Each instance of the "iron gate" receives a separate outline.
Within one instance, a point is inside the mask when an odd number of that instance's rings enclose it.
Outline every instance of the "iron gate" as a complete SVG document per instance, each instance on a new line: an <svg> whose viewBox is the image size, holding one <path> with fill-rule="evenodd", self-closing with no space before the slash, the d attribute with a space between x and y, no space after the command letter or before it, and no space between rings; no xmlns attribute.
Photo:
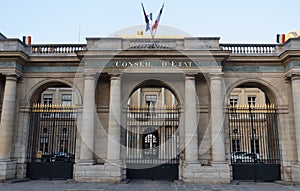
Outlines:
<svg viewBox="0 0 300 191"><path fill-rule="evenodd" d="M233 171L233 180L248 180L271 181L280 180L280 158L278 137L278 133L276 111L274 105L260 105L256 106L252 105L246 105L242 106L232 106L228 109L230 144L230 154Z"/></svg>
<svg viewBox="0 0 300 191"><path fill-rule="evenodd" d="M27 159L28 159L27 168L27 177L33 179L68 179L73 177L73 166L75 158L76 125L76 111L74 106L64 105L52 105L34 104L31 110L30 119L29 141Z"/></svg>
<svg viewBox="0 0 300 191"><path fill-rule="evenodd" d="M173 180L178 179L179 150L178 137L179 113L179 109L173 106L167 107L152 107L154 106L137 107L129 106L126 113L127 118L126 125L127 125L126 138L126 155L127 177L129 179L164 179Z"/></svg>

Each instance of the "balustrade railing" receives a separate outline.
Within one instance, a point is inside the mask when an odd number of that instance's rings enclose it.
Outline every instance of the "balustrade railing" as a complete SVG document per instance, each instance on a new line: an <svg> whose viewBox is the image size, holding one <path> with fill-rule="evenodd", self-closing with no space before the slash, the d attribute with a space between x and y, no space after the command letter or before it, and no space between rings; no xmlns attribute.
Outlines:
<svg viewBox="0 0 300 191"><path fill-rule="evenodd" d="M276 52L276 45L274 44L220 44L220 46L222 50L231 51L231 53L236 54L272 54Z"/></svg>
<svg viewBox="0 0 300 191"><path fill-rule="evenodd" d="M221 51L222 50L229 51L234 54L271 54L276 53L276 45L274 44L220 44ZM51 53L58 54L67 54L74 53L77 51L86 50L86 44L56 44L50 45L52 44L46 45L48 44L44 45L32 45L31 47L33 55L34 54L47 54ZM149 48L150 44L153 49L152 45L159 49L168 48L173 48L175 45L175 43L170 41L171 42L160 43L162 42L156 42L152 44L147 43L143 42L131 42L130 44L130 48L136 49L137 48Z"/></svg>
<svg viewBox="0 0 300 191"><path fill-rule="evenodd" d="M32 53L35 54L47 54L51 53L58 54L67 54L74 53L77 51L85 50L86 49L86 45L84 44L56 44L52 45L51 44L47 45L32 45Z"/></svg>

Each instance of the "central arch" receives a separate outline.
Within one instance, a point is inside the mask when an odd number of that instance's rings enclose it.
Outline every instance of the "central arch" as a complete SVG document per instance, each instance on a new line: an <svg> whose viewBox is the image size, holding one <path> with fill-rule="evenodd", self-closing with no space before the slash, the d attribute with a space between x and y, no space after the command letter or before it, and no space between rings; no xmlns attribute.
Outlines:
<svg viewBox="0 0 300 191"><path fill-rule="evenodd" d="M126 134L126 156L127 178L130 179L166 179L173 180L178 179L179 163L179 126L180 116L179 112L180 106L177 96L167 83L157 80L149 79L137 84L130 93L126 102L126 120L125 124Z"/></svg>

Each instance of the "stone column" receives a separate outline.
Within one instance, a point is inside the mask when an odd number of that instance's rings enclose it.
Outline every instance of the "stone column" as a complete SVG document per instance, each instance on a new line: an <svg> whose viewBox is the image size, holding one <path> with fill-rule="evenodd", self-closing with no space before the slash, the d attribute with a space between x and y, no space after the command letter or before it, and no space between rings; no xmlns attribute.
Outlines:
<svg viewBox="0 0 300 191"><path fill-rule="evenodd" d="M85 82L84 90L83 103L82 124L80 133L81 139L80 155L79 162L89 163L93 163L94 162L93 158L94 140L94 133L95 103L95 74L85 74L84 78Z"/></svg>
<svg viewBox="0 0 300 191"><path fill-rule="evenodd" d="M108 146L107 151L108 149L107 155L107 159L110 161L116 161L116 162L120 160L120 143L121 121L121 86L120 77L118 76L112 76L110 80L110 97L109 118L108 139Z"/></svg>
<svg viewBox="0 0 300 191"><path fill-rule="evenodd" d="M16 76L6 76L6 81L5 85L3 101L1 117L0 132L0 161L10 161L10 156L11 146L12 142L13 132L15 109L16 96L17 78Z"/></svg>
<svg viewBox="0 0 300 191"><path fill-rule="evenodd" d="M210 74L210 83L211 105L211 122L212 144L212 162L216 163L220 163L225 162L225 145L224 128L223 124L224 120L223 105L223 98L224 98L222 86L222 75L220 74Z"/></svg>
<svg viewBox="0 0 300 191"><path fill-rule="evenodd" d="M13 135L13 131L15 118L14 119L15 113L15 109L17 81L17 76L13 75L9 75L11 76L6 76L6 80L5 85L3 101L1 116L0 133L0 180L12 179L15 178L16 166L16 162L12 161L10 157L11 157L11 151Z"/></svg>
<svg viewBox="0 0 300 191"><path fill-rule="evenodd" d="M300 76L292 76L291 80L292 82L292 92L293 100L294 114L295 132L296 139L297 157L297 162L300 166Z"/></svg>
<svg viewBox="0 0 300 191"><path fill-rule="evenodd" d="M195 77L193 76L186 76L185 79L185 101L184 105L185 127L185 161L189 163L190 162L194 162L198 161L198 143L197 122L197 99L196 92Z"/></svg>

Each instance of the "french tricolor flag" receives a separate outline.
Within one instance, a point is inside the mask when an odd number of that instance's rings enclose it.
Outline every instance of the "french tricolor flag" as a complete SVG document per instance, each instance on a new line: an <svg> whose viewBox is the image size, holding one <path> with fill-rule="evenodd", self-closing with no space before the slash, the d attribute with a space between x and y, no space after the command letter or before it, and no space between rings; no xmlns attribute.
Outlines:
<svg viewBox="0 0 300 191"><path fill-rule="evenodd" d="M276 38L277 43L284 44L286 40L285 35L286 34L277 34L277 40Z"/></svg>
<svg viewBox="0 0 300 191"><path fill-rule="evenodd" d="M145 29L146 33L149 29L150 31L150 22L148 17L144 8L143 4L142 2L142 6L145 20L146 24L146 31Z"/></svg>
<svg viewBox="0 0 300 191"><path fill-rule="evenodd" d="M31 36L23 36L23 43L27 45L31 45Z"/></svg>
<svg viewBox="0 0 300 191"><path fill-rule="evenodd" d="M155 21L154 22L154 23L151 29L153 29L151 30L157 29L159 23L162 13L164 6L164 4L163 4L161 9L160 10L160 11Z"/></svg>

